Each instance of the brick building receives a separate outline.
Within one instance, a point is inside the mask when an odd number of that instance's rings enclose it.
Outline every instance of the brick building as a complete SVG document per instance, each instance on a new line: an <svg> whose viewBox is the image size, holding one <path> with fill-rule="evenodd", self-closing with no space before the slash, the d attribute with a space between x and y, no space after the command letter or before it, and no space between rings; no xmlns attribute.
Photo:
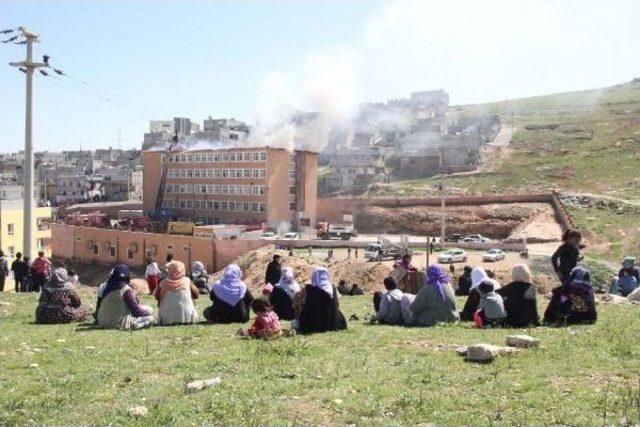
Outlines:
<svg viewBox="0 0 640 427"><path fill-rule="evenodd" d="M166 178L162 200L162 207L170 210L173 215L181 219L198 221L207 224L265 224L270 227L299 229L304 226L315 226L317 187L317 154L303 151L290 152L284 149L265 147L245 147L205 142L199 142L189 147L179 146L167 154L166 147L156 147L143 152L144 178L143 204L146 213L152 213L155 209L164 167L166 165Z"/></svg>

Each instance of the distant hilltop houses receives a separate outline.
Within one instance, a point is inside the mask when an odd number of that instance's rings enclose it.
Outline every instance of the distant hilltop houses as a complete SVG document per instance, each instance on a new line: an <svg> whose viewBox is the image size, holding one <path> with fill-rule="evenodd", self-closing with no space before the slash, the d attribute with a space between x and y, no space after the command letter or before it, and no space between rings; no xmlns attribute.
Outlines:
<svg viewBox="0 0 640 427"><path fill-rule="evenodd" d="M320 166L325 166L328 171L317 180L319 192L326 193L364 186L379 182L426 177L438 174L473 170L483 161L483 146L493 140L501 129L500 118L495 114L463 115L449 105L449 94L443 90L412 92L409 97L361 104L353 117L336 120L332 123L318 160ZM141 150L105 149L53 152L45 151L35 153L37 197L44 203L56 206L98 201L142 200L144 192L142 152L152 149L166 149L176 143L183 147L192 147L198 143L211 142L223 149L246 146L259 147L259 140L246 144L253 130L246 122L232 118L214 118L210 116L200 124L184 116L166 120L150 120L148 131L142 137ZM0 185L22 187L24 152L0 154ZM300 126L313 122L320 113L300 112L291 118L291 125ZM309 127L312 131L305 134L312 138L317 137L313 127Z"/></svg>

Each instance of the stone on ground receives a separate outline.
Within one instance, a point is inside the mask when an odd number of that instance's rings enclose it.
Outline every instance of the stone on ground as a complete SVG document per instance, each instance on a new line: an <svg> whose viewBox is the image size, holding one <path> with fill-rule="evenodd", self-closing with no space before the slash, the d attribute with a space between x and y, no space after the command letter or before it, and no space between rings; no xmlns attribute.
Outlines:
<svg viewBox="0 0 640 427"><path fill-rule="evenodd" d="M627 300L634 302L640 302L640 287L636 289L627 296Z"/></svg>
<svg viewBox="0 0 640 427"><path fill-rule="evenodd" d="M625 304L630 302L631 301L627 298L619 295L611 294L604 294L600 296L596 296L596 300L604 303L615 304Z"/></svg>
<svg viewBox="0 0 640 427"><path fill-rule="evenodd" d="M516 353L518 351L516 348L508 347L504 347L488 344L481 343L483 344L478 344L472 345L467 348L466 360L470 361L483 362L489 362L493 360L497 357L501 355Z"/></svg>
<svg viewBox="0 0 640 427"><path fill-rule="evenodd" d="M200 391L206 388L217 385L221 383L221 377L216 377L211 379L205 380L198 380L190 382L186 386L186 392L195 392Z"/></svg>
<svg viewBox="0 0 640 427"><path fill-rule="evenodd" d="M509 335L506 339L507 346L524 348L539 347L539 339L526 335Z"/></svg>
<svg viewBox="0 0 640 427"><path fill-rule="evenodd" d="M129 409L129 414L134 417L144 417L148 414L148 409L144 406L134 406Z"/></svg>

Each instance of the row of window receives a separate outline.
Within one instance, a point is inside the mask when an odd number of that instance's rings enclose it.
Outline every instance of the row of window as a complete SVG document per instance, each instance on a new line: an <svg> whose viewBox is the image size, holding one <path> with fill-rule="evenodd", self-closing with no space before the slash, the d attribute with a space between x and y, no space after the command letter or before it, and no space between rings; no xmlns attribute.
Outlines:
<svg viewBox="0 0 640 427"><path fill-rule="evenodd" d="M267 158L267 152L238 152L209 153L187 154L173 154L168 157L170 163L177 163L210 162L266 162Z"/></svg>
<svg viewBox="0 0 640 427"><path fill-rule="evenodd" d="M222 201L194 200L167 200L163 202L163 208L174 209L187 209L202 210L219 211L242 212L266 212L266 203L250 202Z"/></svg>
<svg viewBox="0 0 640 427"><path fill-rule="evenodd" d="M181 184L168 184L166 187L166 193L171 194L219 194L228 195L266 195L266 186L258 185L203 185Z"/></svg>
<svg viewBox="0 0 640 427"><path fill-rule="evenodd" d="M168 178L219 178L258 179L262 179L266 178L266 169L219 169L169 169L167 173Z"/></svg>

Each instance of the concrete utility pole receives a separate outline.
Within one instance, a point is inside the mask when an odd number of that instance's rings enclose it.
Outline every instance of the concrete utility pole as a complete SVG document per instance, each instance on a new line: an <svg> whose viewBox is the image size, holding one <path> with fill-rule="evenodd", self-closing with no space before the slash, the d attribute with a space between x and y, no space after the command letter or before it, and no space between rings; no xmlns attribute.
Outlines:
<svg viewBox="0 0 640 427"><path fill-rule="evenodd" d="M441 179L440 183L441 197L441 206L442 214L441 223L441 227L440 244L443 249L445 244L446 226L446 216L445 195L446 193L444 183L444 173L443 164L442 153L440 153L440 171Z"/></svg>
<svg viewBox="0 0 640 427"><path fill-rule="evenodd" d="M33 249L34 215L35 206L34 195L34 158L32 136L32 106L33 84L33 76L35 69L48 66L47 64L33 62L33 44L38 41L38 35L21 26L19 30L26 40L26 45L27 49L25 61L9 64L12 66L18 67L26 73L26 97L25 120L25 149L24 172L24 185L23 232L24 236L22 253L34 260L36 255Z"/></svg>

